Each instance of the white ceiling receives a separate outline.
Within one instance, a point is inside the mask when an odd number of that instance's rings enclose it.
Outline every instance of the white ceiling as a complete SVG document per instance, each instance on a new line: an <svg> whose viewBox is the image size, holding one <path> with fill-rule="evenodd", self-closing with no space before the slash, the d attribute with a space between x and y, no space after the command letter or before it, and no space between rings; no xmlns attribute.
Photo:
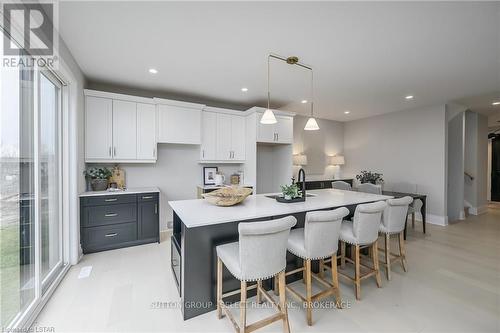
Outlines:
<svg viewBox="0 0 500 333"><path fill-rule="evenodd" d="M480 112L491 113L491 98L500 96L500 3L433 2L314 2L214 2L75 2L60 2L60 29L62 37L90 82L101 82L162 92L179 96L190 96L201 101L212 101L214 106L225 104L239 105L243 109L254 105L265 106L267 54L271 52L285 56L296 55L306 64L313 66L315 79L315 112L318 117L344 121L390 112L451 101L470 101ZM271 83L272 105L301 113L307 112L300 100L308 99L309 73L297 67L274 62L271 66ZM404 96L410 94L416 97L413 101L405 101ZM160 72L155 75L147 73L152 66ZM239 90L243 87L250 89L246 94ZM346 109L352 112L348 115L343 114Z"/></svg>

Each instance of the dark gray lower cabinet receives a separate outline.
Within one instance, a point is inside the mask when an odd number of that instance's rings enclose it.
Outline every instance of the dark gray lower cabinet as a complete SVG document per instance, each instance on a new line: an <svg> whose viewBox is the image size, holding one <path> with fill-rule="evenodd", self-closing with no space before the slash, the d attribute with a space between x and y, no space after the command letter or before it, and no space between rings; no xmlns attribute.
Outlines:
<svg viewBox="0 0 500 333"><path fill-rule="evenodd" d="M81 240L82 248L84 253L89 253L125 247L154 242L159 242L159 193L143 193L141 194L123 194L113 196L109 195L86 197L80 198L81 212Z"/></svg>

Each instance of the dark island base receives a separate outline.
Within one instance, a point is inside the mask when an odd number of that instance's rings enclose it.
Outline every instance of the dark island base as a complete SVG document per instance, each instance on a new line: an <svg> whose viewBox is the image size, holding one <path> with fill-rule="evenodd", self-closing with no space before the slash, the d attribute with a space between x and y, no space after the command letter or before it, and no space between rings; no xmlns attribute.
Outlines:
<svg viewBox="0 0 500 333"><path fill-rule="evenodd" d="M225 223L193 228L187 228L174 211L172 245L172 269L181 297L183 318L186 320L216 309L216 267L217 261L216 246L227 243L238 241L238 223L243 222L255 222L281 218L285 216L275 216L258 219ZM223 277L224 277L223 288L224 293L239 289L241 283L224 268ZM288 252L287 257L287 271L302 267L302 260ZM303 228L306 212L291 214L297 218L297 224L295 228ZM302 274L298 273L287 277L287 284L302 279ZM273 279L269 279L263 282L263 286L269 291L273 285ZM239 301L239 294L226 299L231 302ZM317 261L313 263L313 271L318 272L319 265ZM356 205L347 207L353 215ZM254 296L256 291L251 289L248 296Z"/></svg>

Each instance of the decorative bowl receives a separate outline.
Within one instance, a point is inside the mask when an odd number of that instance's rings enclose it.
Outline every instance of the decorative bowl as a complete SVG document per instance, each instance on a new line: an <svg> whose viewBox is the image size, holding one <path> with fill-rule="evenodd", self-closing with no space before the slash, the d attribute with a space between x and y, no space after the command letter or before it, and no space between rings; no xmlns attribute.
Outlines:
<svg viewBox="0 0 500 333"><path fill-rule="evenodd" d="M202 195L207 201L214 205L227 207L228 206L232 206L240 203L253 192L251 188L238 187L232 186L230 187L225 187Z"/></svg>

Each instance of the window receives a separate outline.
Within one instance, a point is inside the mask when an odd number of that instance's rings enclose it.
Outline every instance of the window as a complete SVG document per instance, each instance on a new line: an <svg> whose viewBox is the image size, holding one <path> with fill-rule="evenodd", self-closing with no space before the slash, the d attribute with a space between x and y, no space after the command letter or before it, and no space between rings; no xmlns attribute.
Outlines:
<svg viewBox="0 0 500 333"><path fill-rule="evenodd" d="M61 92L62 84L50 71L38 69L34 70L21 67L17 69L0 69L0 254L0 327L10 327L26 318L39 306L44 295L65 267L63 248L62 191L62 147L61 143L62 131Z"/></svg>

